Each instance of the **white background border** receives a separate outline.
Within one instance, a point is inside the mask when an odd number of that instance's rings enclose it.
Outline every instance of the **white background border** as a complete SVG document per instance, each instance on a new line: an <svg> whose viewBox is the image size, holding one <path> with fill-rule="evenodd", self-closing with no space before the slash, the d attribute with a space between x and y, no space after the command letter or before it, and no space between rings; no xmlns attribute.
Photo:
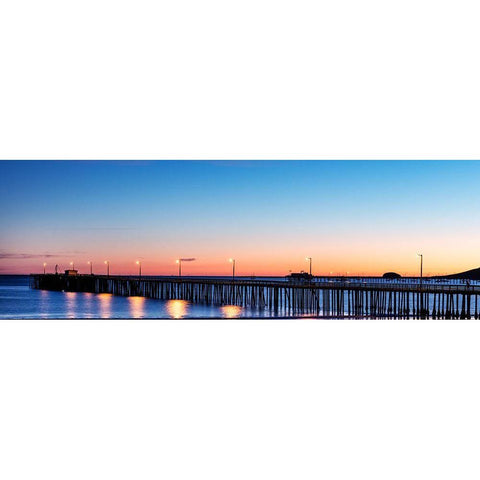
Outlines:
<svg viewBox="0 0 480 480"><path fill-rule="evenodd" d="M0 78L0 158L22 159L194 159L480 159L479 135L480 121L479 3L475 0L405 0L401 1L359 0L246 0L239 2L220 0L133 1L87 0L80 2L60 0L4 0L0 12L1 73Z"/></svg>
<svg viewBox="0 0 480 480"><path fill-rule="evenodd" d="M353 479L478 479L479 415L478 367L479 361L478 337L480 322L470 321L172 321L2 321L0 341L1 428L0 441L2 479L159 479L248 479Z"/></svg>

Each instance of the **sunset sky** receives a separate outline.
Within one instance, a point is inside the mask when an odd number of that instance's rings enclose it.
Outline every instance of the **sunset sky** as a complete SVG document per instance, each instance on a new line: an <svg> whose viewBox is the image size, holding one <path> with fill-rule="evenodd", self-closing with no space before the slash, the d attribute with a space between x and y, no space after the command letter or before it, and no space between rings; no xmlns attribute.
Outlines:
<svg viewBox="0 0 480 480"><path fill-rule="evenodd" d="M480 266L480 162L308 161L237 161L85 162L69 161L1 161L0 165L1 199L0 273L26 273L43 271L43 261L51 273L56 263L63 271L73 260L80 273L88 273L87 261L93 261L94 272L105 273L104 260L110 260L110 274L137 273L136 260L141 260L144 274L177 274L175 259L186 256L197 260L183 264L183 275L228 275L231 271L230 256L236 259L237 275L282 275L309 268L305 256L313 257L313 274L380 274L393 270L404 275L418 274L419 260L415 253L424 253L424 274L452 273Z"/></svg>

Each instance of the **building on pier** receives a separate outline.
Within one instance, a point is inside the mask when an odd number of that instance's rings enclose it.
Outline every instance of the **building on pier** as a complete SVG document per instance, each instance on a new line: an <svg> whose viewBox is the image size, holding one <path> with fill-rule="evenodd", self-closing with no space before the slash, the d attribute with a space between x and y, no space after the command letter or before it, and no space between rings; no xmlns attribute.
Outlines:
<svg viewBox="0 0 480 480"><path fill-rule="evenodd" d="M313 277L314 276L310 274L303 271L296 273L292 273L287 276L286 277L287 281L293 283L303 283L312 281Z"/></svg>

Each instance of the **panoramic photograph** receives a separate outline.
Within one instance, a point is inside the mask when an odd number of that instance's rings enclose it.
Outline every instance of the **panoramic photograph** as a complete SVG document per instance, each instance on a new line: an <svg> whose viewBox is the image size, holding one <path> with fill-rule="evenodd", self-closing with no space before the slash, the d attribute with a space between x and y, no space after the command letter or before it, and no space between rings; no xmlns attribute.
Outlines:
<svg viewBox="0 0 480 480"><path fill-rule="evenodd" d="M478 60L480 2L472 0L356 1L97 0L88 2L8 0L1 5L0 150L0 480L480 480L480 391L477 380L480 366L480 67Z"/></svg>
<svg viewBox="0 0 480 480"><path fill-rule="evenodd" d="M461 161L1 161L0 166L1 190L0 319L283 319L478 319L480 290L479 226L478 222L480 163Z"/></svg>

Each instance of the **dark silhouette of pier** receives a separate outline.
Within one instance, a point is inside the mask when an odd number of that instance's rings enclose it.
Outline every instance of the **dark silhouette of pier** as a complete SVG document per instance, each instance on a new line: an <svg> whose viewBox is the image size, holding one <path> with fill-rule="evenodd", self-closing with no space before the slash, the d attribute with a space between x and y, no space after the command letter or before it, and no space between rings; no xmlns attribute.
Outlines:
<svg viewBox="0 0 480 480"><path fill-rule="evenodd" d="M294 282L281 279L276 280L264 279L220 279L205 277L154 277L124 276L31 274L30 287L36 289L77 292L106 293L123 296L137 296L165 300L177 299L212 305L230 305L271 310L281 316L301 316L368 318L378 317L401 318L429 318L460 319L479 318L479 308L480 286L433 283L427 281L419 282L415 279L399 281L389 281L379 278L368 278L349 281L348 277L324 280Z"/></svg>

